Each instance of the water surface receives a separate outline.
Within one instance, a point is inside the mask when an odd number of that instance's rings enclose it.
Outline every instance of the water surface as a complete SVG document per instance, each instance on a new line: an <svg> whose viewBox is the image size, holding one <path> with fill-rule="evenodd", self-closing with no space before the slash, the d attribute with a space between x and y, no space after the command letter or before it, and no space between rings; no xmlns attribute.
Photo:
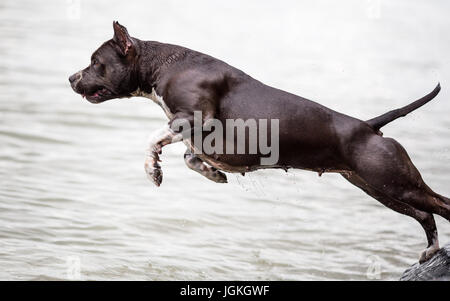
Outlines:
<svg viewBox="0 0 450 301"><path fill-rule="evenodd" d="M71 91L67 77L87 65L91 54L102 42L112 37L112 20L120 20L135 37L183 45L218 57L268 84L317 101L334 109L366 120L427 94L440 80L444 88L437 99L405 119L397 121L384 129L384 135L397 138L406 148L428 184L439 193L449 196L450 148L449 55L450 51L448 1L297 1L286 3L253 1L201 2L171 1L14 1L4 0L0 6L0 270L0 280L82 279L87 280L127 279L148 280L332 280L398 279L406 267L415 262L426 243L425 235L417 221L387 209L337 175L296 171L264 170L242 176L230 174L228 185L215 184L186 168L183 161L184 148L182 144L165 147L163 157L164 182L158 189L146 179L143 168L145 142L149 134L167 123L163 111L145 98L113 100L100 105L90 104ZM441 243L450 242L450 224L436 216Z"/></svg>

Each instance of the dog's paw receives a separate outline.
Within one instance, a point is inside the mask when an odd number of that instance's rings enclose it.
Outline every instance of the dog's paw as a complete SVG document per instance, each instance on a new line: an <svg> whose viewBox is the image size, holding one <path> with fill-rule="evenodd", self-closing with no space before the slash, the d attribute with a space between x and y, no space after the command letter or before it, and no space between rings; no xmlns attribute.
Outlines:
<svg viewBox="0 0 450 301"><path fill-rule="evenodd" d="M146 175L147 173L147 177L158 187L161 185L163 177L163 173L161 168L159 164L157 162L153 162L151 165L150 162L146 161L145 166L144 164Z"/></svg>
<svg viewBox="0 0 450 301"><path fill-rule="evenodd" d="M213 181L217 183L227 183L227 176L222 172L218 170L215 170L210 172L207 177L208 178Z"/></svg>
<svg viewBox="0 0 450 301"><path fill-rule="evenodd" d="M439 251L439 247L435 246L430 246L422 252L420 257L419 262L421 264L429 260L434 256L437 251Z"/></svg>

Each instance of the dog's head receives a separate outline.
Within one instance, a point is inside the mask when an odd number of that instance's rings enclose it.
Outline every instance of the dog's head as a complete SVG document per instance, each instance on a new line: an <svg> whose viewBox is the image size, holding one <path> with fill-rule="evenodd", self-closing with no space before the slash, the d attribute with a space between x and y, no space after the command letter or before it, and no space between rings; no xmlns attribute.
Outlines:
<svg viewBox="0 0 450 301"><path fill-rule="evenodd" d="M137 79L136 62L139 50L136 44L136 40L130 37L126 28L115 21L113 22L114 34L114 38L103 43L92 55L90 65L86 68L70 76L69 81L74 91L85 97L92 103L99 103L110 99L131 96L130 93L134 92L138 86Z"/></svg>

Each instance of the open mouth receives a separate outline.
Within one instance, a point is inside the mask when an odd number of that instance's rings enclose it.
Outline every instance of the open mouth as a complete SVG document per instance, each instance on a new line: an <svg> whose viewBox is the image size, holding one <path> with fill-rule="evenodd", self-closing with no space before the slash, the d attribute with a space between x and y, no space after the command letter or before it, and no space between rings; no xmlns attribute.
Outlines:
<svg viewBox="0 0 450 301"><path fill-rule="evenodd" d="M109 99L114 97L113 96L112 94L108 89L104 88L100 88L92 94L81 93L82 97L85 98L92 103L98 103Z"/></svg>

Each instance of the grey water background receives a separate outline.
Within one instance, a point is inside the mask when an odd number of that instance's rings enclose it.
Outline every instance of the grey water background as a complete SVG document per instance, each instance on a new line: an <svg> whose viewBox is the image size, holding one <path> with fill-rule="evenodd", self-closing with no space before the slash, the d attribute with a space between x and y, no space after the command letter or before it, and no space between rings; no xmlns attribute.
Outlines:
<svg viewBox="0 0 450 301"><path fill-rule="evenodd" d="M394 137L406 148L428 184L437 192L449 196L450 150L450 42L448 38L450 1L383 1L270 1L18 1L2 0L0 7L0 280L36 280L71 279L94 280L123 279L144 280L336 280L397 279L407 267L418 260L419 253L426 245L425 233L416 221L386 208L334 173L324 175L298 170L268 170L251 173L244 176L229 174L229 185L212 183L185 167L183 160L184 147L180 144L166 147L162 155L164 175L163 185L157 189L146 179L143 168L144 151L148 134L167 123L162 110L145 98L113 100L99 105L92 105L71 91L67 76L89 64L91 53L104 41L112 37L112 20L118 20L127 27L130 34L139 38L179 44L217 57L241 69L267 84L307 97L344 113L366 119L406 104L428 93L439 80L443 87L441 94L432 102L409 116L384 128L385 136ZM450 224L442 218L436 216L441 244L450 242Z"/></svg>

